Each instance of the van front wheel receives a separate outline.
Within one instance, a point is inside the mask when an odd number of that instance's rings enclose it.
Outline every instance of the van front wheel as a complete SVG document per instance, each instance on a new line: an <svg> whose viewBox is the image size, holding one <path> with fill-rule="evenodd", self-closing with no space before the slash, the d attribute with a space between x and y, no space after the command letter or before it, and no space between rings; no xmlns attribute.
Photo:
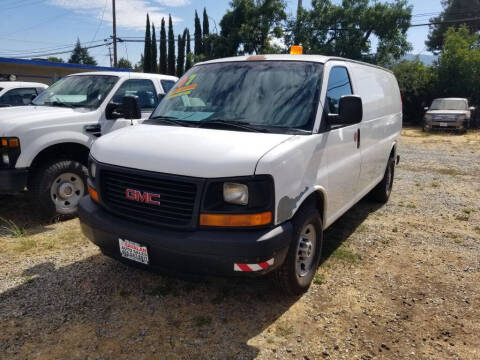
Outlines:
<svg viewBox="0 0 480 360"><path fill-rule="evenodd" d="M307 291L317 270L321 256L323 240L323 230L321 217L317 209L313 206L305 206L300 209L294 218L293 223L294 225L293 238L285 261L275 274L277 282L288 295L298 296Z"/></svg>

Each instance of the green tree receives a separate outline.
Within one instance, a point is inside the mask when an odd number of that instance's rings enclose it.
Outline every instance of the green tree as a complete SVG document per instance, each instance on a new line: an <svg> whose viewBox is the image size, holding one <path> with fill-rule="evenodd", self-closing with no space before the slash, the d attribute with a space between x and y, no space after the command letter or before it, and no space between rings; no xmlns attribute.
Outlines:
<svg viewBox="0 0 480 360"><path fill-rule="evenodd" d="M191 42L190 35L190 30L186 29L185 28L184 34L185 40L186 54L187 54L185 58L185 72L193 66L193 56L191 46L190 40Z"/></svg>
<svg viewBox="0 0 480 360"><path fill-rule="evenodd" d="M95 59L91 56L89 54L87 49L81 46L80 40L77 37L77 42L75 47L68 62L69 63L79 64L90 65L97 65L97 63Z"/></svg>
<svg viewBox="0 0 480 360"><path fill-rule="evenodd" d="M65 61L61 58L53 56L51 56L47 58L47 61L51 62L64 63Z"/></svg>
<svg viewBox="0 0 480 360"><path fill-rule="evenodd" d="M194 54L197 56L203 54L202 30L201 28L200 19L199 19L197 11L195 9L194 29L195 27L194 36Z"/></svg>
<svg viewBox="0 0 480 360"><path fill-rule="evenodd" d="M429 105L434 95L434 86L435 76L434 67L425 66L418 58L413 61L402 61L392 66L392 70L397 78L402 96L404 112L404 120L407 122L420 122L422 119L424 107Z"/></svg>
<svg viewBox="0 0 480 360"><path fill-rule="evenodd" d="M286 44L290 46L296 43L303 45L305 54L321 54L339 56L384 64L388 64L393 60L397 60L407 53L412 47L407 40L407 32L411 24L411 17L412 7L408 5L407 0L395 0L391 2L376 2L372 3L368 0L342 0L341 4L335 4L330 0L313 0L311 10L302 9L298 11L297 19L289 19L285 40ZM377 48L372 50L372 38L376 38Z"/></svg>
<svg viewBox="0 0 480 360"><path fill-rule="evenodd" d="M283 27L286 16L285 10L286 4L284 0L232 0L230 4L231 9L227 10L220 23L221 27L221 38L214 38L210 40L214 42L216 48L215 52L224 55L232 55L250 53L262 54L269 47L269 43L272 37L278 38L283 36Z"/></svg>
<svg viewBox="0 0 480 360"><path fill-rule="evenodd" d="M155 27L152 23L152 29L151 48L151 72L156 73L158 73L157 52L157 43L156 38Z"/></svg>
<svg viewBox="0 0 480 360"><path fill-rule="evenodd" d="M120 58L117 63L117 66L118 68L133 69L132 65L130 61L124 58Z"/></svg>
<svg viewBox="0 0 480 360"><path fill-rule="evenodd" d="M440 15L431 19L431 22L436 24L431 29L426 42L428 50L437 53L441 50L445 40L445 35L449 27L459 28L462 24L466 26L471 34L473 34L480 31L480 0L442 0L442 4L444 9ZM460 19L465 19L468 18L478 18L474 21L458 22L451 22Z"/></svg>
<svg viewBox="0 0 480 360"><path fill-rule="evenodd" d="M161 22L160 41L160 55L159 68L159 72L162 74L167 74L167 39L165 27L165 21L163 17Z"/></svg>
<svg viewBox="0 0 480 360"><path fill-rule="evenodd" d="M209 58L211 52L209 46L206 46L205 42L205 38L209 37L210 32L209 27L209 20L206 8L204 8L203 15L203 29L202 40L203 52L207 59L208 58Z"/></svg>
<svg viewBox="0 0 480 360"><path fill-rule="evenodd" d="M184 31L184 36L178 35L178 47L177 62L177 66L176 73L177 77L181 77L184 73L185 65L185 44L186 40L185 36L185 32Z"/></svg>
<svg viewBox="0 0 480 360"><path fill-rule="evenodd" d="M438 96L455 97L462 97L469 98L473 104L480 105L480 34L470 34L470 29L464 25L457 29L452 27L446 31L443 48L438 61L437 72L438 81L437 86Z"/></svg>
<svg viewBox="0 0 480 360"><path fill-rule="evenodd" d="M167 73L170 75L175 75L176 71L175 70L175 40L172 21L171 15L169 15L168 36L168 54L167 69Z"/></svg>
<svg viewBox="0 0 480 360"><path fill-rule="evenodd" d="M152 64L152 55L151 42L150 25L149 16L147 13L146 26L145 36L144 47L144 58L143 69L145 73L150 73L152 70L151 66Z"/></svg>
<svg viewBox="0 0 480 360"><path fill-rule="evenodd" d="M140 58L139 62L135 64L134 69L135 72L143 72L144 57L142 53L140 56Z"/></svg>

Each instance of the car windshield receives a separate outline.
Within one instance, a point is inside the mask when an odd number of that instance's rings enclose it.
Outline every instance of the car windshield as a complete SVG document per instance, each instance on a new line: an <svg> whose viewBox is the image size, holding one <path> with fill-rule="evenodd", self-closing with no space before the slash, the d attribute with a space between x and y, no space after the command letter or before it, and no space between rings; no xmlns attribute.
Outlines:
<svg viewBox="0 0 480 360"><path fill-rule="evenodd" d="M464 100L442 99L437 99L432 102L430 109L431 110L463 110L461 111L467 110L467 102Z"/></svg>
<svg viewBox="0 0 480 360"><path fill-rule="evenodd" d="M83 107L95 109L98 108L118 80L118 77L105 75L77 75L66 77L58 81L38 95L32 102L35 105L70 107Z"/></svg>
<svg viewBox="0 0 480 360"><path fill-rule="evenodd" d="M242 62L214 63L196 66L191 69L180 79L155 110L151 118L174 120L177 124L192 125L218 122L224 125L235 123L275 132L285 132L292 129L312 131L318 104L323 68L321 63L290 61L246 61ZM243 130L239 125L235 130ZM152 120L147 123L156 123Z"/></svg>

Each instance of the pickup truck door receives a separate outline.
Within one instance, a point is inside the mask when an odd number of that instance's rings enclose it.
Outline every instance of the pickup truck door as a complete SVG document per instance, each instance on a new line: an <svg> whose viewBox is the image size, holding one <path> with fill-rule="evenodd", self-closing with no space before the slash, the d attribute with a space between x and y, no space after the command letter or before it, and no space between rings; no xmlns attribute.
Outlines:
<svg viewBox="0 0 480 360"><path fill-rule="evenodd" d="M118 88L111 100L110 103L120 104L124 96L133 96L137 97L140 107L142 115L141 119L131 120L122 118L111 120L104 118L101 124L101 134L103 135L112 131L134 124L142 123L144 120L148 119L159 102L158 90L151 79L128 79Z"/></svg>
<svg viewBox="0 0 480 360"><path fill-rule="evenodd" d="M341 215L353 204L358 200L358 183L361 167L361 152L359 148L359 132L360 124L346 126L338 125L326 129L326 151L328 159L328 211L327 218L333 221ZM332 63L327 64L325 71L328 76L328 85L324 102L324 116L323 121L328 122L327 118L327 114L339 114L339 101L342 96L354 94L350 75L348 69L344 63Z"/></svg>

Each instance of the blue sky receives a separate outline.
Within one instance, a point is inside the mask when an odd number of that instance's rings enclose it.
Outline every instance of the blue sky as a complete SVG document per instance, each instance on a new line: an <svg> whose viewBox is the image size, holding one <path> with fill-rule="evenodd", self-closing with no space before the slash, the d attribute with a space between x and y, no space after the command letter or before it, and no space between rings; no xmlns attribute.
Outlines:
<svg viewBox="0 0 480 360"><path fill-rule="evenodd" d="M0 13L2 17L0 24L0 56L14 57L33 53L42 54L66 50L79 37L82 43L99 44L112 33L111 0L0 0ZM201 13L205 6L210 17L210 27L213 32L228 7L229 0L116 0L117 14L117 33L119 37L144 37L145 17L149 11L151 19L159 29L161 18L173 14L175 34L182 32L185 27L189 27L193 34L193 20L195 8ZM439 13L442 9L440 0L410 0L410 4L414 6L412 23L426 23L431 15ZM415 54L426 53L424 44L428 31L428 27L417 27L409 30L409 41L413 44ZM129 43L118 45L119 57L125 57L134 63L138 61L144 44ZM108 49L103 46L89 50L100 65L109 65ZM297 0L287 0L289 14L296 13ZM303 0L304 7L310 7L311 1ZM69 54L57 55L68 60Z"/></svg>

